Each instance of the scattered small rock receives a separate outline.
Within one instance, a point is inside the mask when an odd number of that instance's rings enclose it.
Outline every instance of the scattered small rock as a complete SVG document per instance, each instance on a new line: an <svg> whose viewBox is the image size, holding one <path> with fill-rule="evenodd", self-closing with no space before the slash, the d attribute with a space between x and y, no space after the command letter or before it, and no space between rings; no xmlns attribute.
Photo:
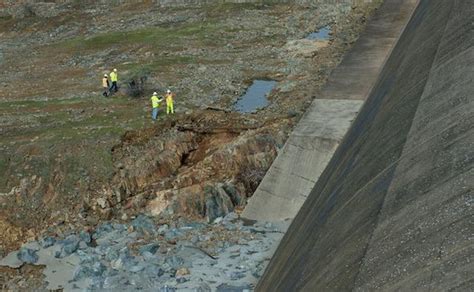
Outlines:
<svg viewBox="0 0 474 292"><path fill-rule="evenodd" d="M169 228L170 227L166 224L164 224L159 227L157 233L158 231L158 234L162 235L166 234L165 233Z"/></svg>
<svg viewBox="0 0 474 292"><path fill-rule="evenodd" d="M97 205L99 205L102 209L106 209L108 206L107 200L104 198L98 198L96 199Z"/></svg>
<svg viewBox="0 0 474 292"><path fill-rule="evenodd" d="M191 274L190 273L189 269L184 267L185 268L181 268L177 269L176 274L175 272L175 277L181 277L187 275Z"/></svg>

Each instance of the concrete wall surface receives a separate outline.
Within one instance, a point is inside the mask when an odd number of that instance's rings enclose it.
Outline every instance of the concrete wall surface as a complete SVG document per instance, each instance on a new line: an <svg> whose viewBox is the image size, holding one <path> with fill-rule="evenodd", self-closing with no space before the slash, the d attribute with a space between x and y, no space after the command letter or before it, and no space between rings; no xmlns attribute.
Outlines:
<svg viewBox="0 0 474 292"><path fill-rule="evenodd" d="M290 218L295 216L328 163L374 85L386 59L401 33L416 5L416 0L386 0L382 6L370 20L364 32L339 65L332 73L327 83L312 104L305 113L289 137L286 143L248 203L242 215L246 218L256 220L273 221Z"/></svg>
<svg viewBox="0 0 474 292"><path fill-rule="evenodd" d="M474 71L474 2L462 0L420 0L417 8L382 71L376 84L358 116L285 235L258 286L259 291L474 291Z"/></svg>

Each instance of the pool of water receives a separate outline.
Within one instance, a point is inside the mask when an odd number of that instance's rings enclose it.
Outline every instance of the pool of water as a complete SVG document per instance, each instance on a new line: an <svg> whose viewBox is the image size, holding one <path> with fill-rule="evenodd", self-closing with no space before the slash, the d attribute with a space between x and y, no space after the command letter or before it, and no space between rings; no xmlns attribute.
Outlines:
<svg viewBox="0 0 474 292"><path fill-rule="evenodd" d="M268 95L275 86L277 82L272 80L255 80L252 84L247 90L244 95L239 98L234 107L236 111L244 113L248 113L255 112L257 109L265 107L268 105Z"/></svg>
<svg viewBox="0 0 474 292"><path fill-rule="evenodd" d="M328 40L330 36L331 29L330 26L325 26L318 30L318 31L310 33L306 38L306 39L313 40Z"/></svg>

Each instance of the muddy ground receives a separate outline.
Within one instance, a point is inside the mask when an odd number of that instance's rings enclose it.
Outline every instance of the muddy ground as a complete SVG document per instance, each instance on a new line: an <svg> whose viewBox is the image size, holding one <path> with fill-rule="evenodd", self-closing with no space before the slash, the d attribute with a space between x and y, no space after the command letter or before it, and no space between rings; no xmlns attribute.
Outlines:
<svg viewBox="0 0 474 292"><path fill-rule="evenodd" d="M241 210L278 153L293 125L297 122L332 70L349 48L380 1L362 5L338 4L312 6L291 4L225 4L188 7L160 8L152 4L104 6L60 6L57 15L3 15L0 20L0 257L43 234L62 235L71 230L92 229L103 219L126 220L142 212L171 220L182 216L195 220L213 221L229 212ZM233 105L255 79L269 79L279 81L269 97L270 105L253 113L244 114L233 111ZM155 124L150 119L149 97L153 91L163 92L168 87L176 93L176 115L162 115ZM113 68L119 69L120 91L111 98L101 97L101 76ZM306 41L305 35L327 25L331 27L330 40ZM23 269L8 272L10 285ZM131 80L140 86L130 88Z"/></svg>

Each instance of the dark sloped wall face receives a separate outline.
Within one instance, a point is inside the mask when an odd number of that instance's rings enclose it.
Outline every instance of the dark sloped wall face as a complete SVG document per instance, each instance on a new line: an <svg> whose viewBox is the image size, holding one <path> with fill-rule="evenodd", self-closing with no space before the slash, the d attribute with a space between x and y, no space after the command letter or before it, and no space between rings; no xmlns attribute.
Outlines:
<svg viewBox="0 0 474 292"><path fill-rule="evenodd" d="M456 257L468 257L467 261L458 261L460 271L469 270L467 265L474 252L469 247L469 236L462 236L462 230L472 237L473 209L472 182L469 186L469 172L473 181L473 128L474 124L472 79L474 66L472 44L472 3L465 1L421 0L411 19L383 69L376 85L352 127L287 232L257 288L260 291L334 291L392 289L421 289L434 284L427 284L436 261L433 253L423 253L424 248L433 248L442 241L436 234L435 222L446 224L440 237L449 239L449 226L458 223L454 248L461 248ZM449 189L432 191L436 181L449 181L458 189L451 194ZM442 206L445 196L460 205L457 211ZM469 276L465 276L462 281L452 281L446 288L469 284ZM427 221L431 227L429 236L420 231L417 238L414 230L422 228ZM435 218L432 212L452 212L458 215ZM423 216L414 216L424 203L434 209L424 209ZM456 89L450 86L454 82L463 89ZM430 174L437 171L436 180ZM419 262L414 264L412 258L418 258ZM429 237L433 244L425 244ZM439 277L443 273L438 269Z"/></svg>
<svg viewBox="0 0 474 292"><path fill-rule="evenodd" d="M472 241L474 233L474 49L474 3L467 1L452 1L452 8L440 42L409 133L378 219L377 225L372 235L355 283L355 290L364 291L384 290L413 291L474 291L474 245Z"/></svg>

